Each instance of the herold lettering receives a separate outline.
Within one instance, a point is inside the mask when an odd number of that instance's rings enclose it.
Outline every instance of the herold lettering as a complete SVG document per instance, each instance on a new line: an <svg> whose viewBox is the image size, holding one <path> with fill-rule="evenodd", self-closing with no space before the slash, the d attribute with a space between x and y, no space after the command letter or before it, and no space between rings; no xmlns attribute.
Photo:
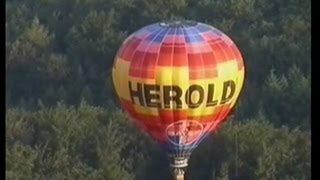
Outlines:
<svg viewBox="0 0 320 180"><path fill-rule="evenodd" d="M132 82L128 82L131 99L134 104L135 104L152 108L158 108L171 109L171 102L175 103L177 109L182 109L184 103L190 108L198 108L201 104L205 103L205 107L217 106L219 101L220 105L228 102L233 96L235 92L236 86L234 80L229 80L224 82L223 81L223 86L222 95L220 99L214 99L215 88L215 84L213 83L207 85L207 91L205 91L203 87L199 85L193 84L188 87L184 94L183 91L179 86L175 85L162 85L136 83L135 86L136 88L134 90ZM198 93L198 97L196 100L192 99L192 95L195 93ZM162 100L160 95L161 91L163 93ZM204 94L207 93L207 96ZM206 99L203 97L207 97Z"/></svg>

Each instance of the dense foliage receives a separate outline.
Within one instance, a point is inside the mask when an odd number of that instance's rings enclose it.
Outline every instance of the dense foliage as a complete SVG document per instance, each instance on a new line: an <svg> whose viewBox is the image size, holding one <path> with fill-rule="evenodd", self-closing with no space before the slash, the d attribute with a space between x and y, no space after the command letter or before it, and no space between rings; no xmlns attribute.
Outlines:
<svg viewBox="0 0 320 180"><path fill-rule="evenodd" d="M83 102L77 107L67 106L60 103L56 106L51 108L46 108L40 105L40 109L36 111L27 111L20 108L13 108L7 111L6 124L6 179L13 179L99 179L116 180L120 179L129 180L146 180L153 179L157 180L170 179L169 162L164 153L152 142L150 138L138 130L121 111L114 109L107 109L95 107ZM188 170L188 179L213 179L213 175L218 179L311 179L310 151L311 145L310 132L284 127L275 129L263 116L255 120L249 120L243 123L226 123L215 135L208 139L195 151L190 160L190 166Z"/></svg>
<svg viewBox="0 0 320 180"><path fill-rule="evenodd" d="M7 0L6 5L6 170L6 179L108 179L113 180L126 179L170 179L170 173L166 156L146 135L141 133L116 106L115 95L112 87L111 70L114 56L122 41L131 33L145 25L159 21L171 19L191 19L207 23L220 29L233 39L242 53L247 68L245 85L233 116L215 135L208 138L193 154L187 176L188 179L272 179L310 179L310 75L311 67L310 54L311 28L310 1L295 0L155 0L27 0Z"/></svg>

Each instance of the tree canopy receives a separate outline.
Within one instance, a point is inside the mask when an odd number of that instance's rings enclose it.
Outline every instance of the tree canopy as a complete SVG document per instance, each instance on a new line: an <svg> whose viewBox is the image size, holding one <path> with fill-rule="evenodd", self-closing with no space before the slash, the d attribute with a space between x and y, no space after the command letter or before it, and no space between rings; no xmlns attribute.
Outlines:
<svg viewBox="0 0 320 180"><path fill-rule="evenodd" d="M219 130L205 140L191 157L187 179L311 179L310 148L310 104L311 62L310 57L311 32L311 5L310 0L174 0L115 0L23 0L7 0L5 29L6 33L6 151L6 179L108 179L113 180L170 179L170 173L166 156L146 134L141 133L118 107L111 79L111 69L115 55L123 40L130 34L142 27L151 23L173 19L184 19L200 21L211 25L226 33L238 46L243 56L246 67L246 78L243 91L231 117Z"/></svg>

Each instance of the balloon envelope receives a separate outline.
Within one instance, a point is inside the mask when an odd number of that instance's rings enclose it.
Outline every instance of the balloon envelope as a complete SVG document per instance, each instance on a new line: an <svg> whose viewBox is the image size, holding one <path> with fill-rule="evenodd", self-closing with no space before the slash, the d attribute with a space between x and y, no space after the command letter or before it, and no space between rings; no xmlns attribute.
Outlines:
<svg viewBox="0 0 320 180"><path fill-rule="evenodd" d="M202 23L192 22L156 23L142 28L131 35L124 41L116 56L113 69L113 77L114 85L122 106L137 124L170 154L177 156L182 156L189 153L196 148L203 138L211 132L225 119L231 108L235 105L244 81L244 64L239 50L230 38L216 28Z"/></svg>

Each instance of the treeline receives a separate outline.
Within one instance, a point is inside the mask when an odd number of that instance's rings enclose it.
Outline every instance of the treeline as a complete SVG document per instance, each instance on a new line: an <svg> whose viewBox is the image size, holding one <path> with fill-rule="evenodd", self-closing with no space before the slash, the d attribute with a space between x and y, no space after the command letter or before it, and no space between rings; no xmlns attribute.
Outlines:
<svg viewBox="0 0 320 180"><path fill-rule="evenodd" d="M172 179L166 155L152 142L151 138L140 132L120 110L114 109L105 109L82 102L78 107L68 106L61 103L54 107L47 108L40 104L38 111L29 111L19 108L14 108L7 111L6 122L6 179L28 179L32 180L55 179L85 180L89 179L100 180L155 180ZM263 117L253 120L249 120L244 123L227 123L213 136L201 144L191 157L186 179L288 179L311 179L310 151L311 145L310 132L285 127L275 128Z"/></svg>
<svg viewBox="0 0 320 180"><path fill-rule="evenodd" d="M170 174L165 154L157 148L155 144L127 120L125 113L119 110L112 85L111 72L114 57L122 41L131 33L148 24L160 21L173 19L177 20L186 19L200 21L214 26L229 35L235 42L242 53L246 67L246 79L240 99L228 123L199 147L192 157L187 179L232 179L310 179L310 76L311 72L310 49L311 6L310 1L296 0L155 0L36 0L7 0L6 5L6 131L6 179L108 179L112 180L125 179L169 179Z"/></svg>

